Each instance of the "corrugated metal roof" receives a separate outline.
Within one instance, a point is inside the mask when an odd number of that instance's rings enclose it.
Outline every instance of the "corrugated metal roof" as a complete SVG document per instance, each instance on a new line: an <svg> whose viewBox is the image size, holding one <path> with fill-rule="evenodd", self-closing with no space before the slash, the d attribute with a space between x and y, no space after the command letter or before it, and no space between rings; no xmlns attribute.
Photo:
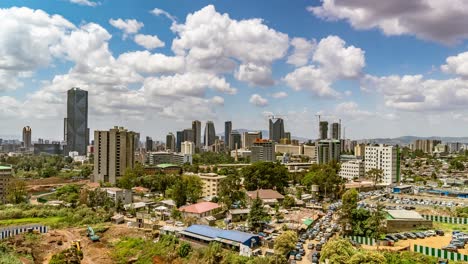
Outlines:
<svg viewBox="0 0 468 264"><path fill-rule="evenodd" d="M203 213L216 209L220 207L217 203L209 202L201 202L199 203L193 204L191 205L183 206L179 208L179 211L184 212L200 214Z"/></svg>
<svg viewBox="0 0 468 264"><path fill-rule="evenodd" d="M218 238L225 239L241 243L243 243L259 236L252 234L238 231L234 230L225 230L205 225L192 225L183 231L197 235L201 235L201 236L213 238L213 239Z"/></svg>
<svg viewBox="0 0 468 264"><path fill-rule="evenodd" d="M415 211L407 210L387 210L388 214L394 219L424 219L420 214Z"/></svg>

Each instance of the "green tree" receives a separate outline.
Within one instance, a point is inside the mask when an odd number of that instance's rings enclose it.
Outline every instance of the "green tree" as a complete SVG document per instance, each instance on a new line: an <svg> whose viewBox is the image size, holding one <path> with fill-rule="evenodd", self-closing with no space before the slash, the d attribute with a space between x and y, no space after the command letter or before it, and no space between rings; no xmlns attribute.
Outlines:
<svg viewBox="0 0 468 264"><path fill-rule="evenodd" d="M295 204L295 200L292 196L288 195L287 194L284 198L283 203L283 207L287 208L288 209L294 206Z"/></svg>
<svg viewBox="0 0 468 264"><path fill-rule="evenodd" d="M245 188L249 191L261 189L275 189L281 193L283 193L283 189L287 186L288 174L287 168L278 162L256 162L242 169L241 173L244 177L244 184Z"/></svg>
<svg viewBox="0 0 468 264"><path fill-rule="evenodd" d="M353 214L354 212L357 208L357 204L359 197L359 195L356 189L350 189L343 194L342 199L342 204L340 212L340 220L345 234L349 234L352 232L353 228Z"/></svg>
<svg viewBox="0 0 468 264"><path fill-rule="evenodd" d="M384 210L384 206L382 203L378 202L376 208L370 213L370 217L367 221L367 223L369 230L367 235L372 238L376 239L377 240L381 239L382 235L383 235L385 230L385 225L384 227L386 217L386 213ZM377 251L378 249L378 243L377 245Z"/></svg>
<svg viewBox="0 0 468 264"><path fill-rule="evenodd" d="M219 194L219 200L224 204L227 209L231 208L232 204L239 201L241 205L245 205L246 199L246 195L242 187L242 181L241 177L237 174L228 174L225 178L220 181Z"/></svg>
<svg viewBox="0 0 468 264"><path fill-rule="evenodd" d="M192 248L190 244L186 242L182 242L179 246L177 251L178 251L179 258L180 257L184 258L188 256L192 250Z"/></svg>
<svg viewBox="0 0 468 264"><path fill-rule="evenodd" d="M298 238L296 232L292 231L287 231L285 232L284 232L276 238L274 245L274 248L275 254L279 255L284 256L289 253L289 252L295 248L295 244Z"/></svg>
<svg viewBox="0 0 468 264"><path fill-rule="evenodd" d="M333 197L340 197L343 190L345 181L338 173L340 169L340 165L334 162L333 163L323 164L313 164L308 173L303 177L302 184L309 187L312 185L318 185L321 193L326 197L332 196Z"/></svg>
<svg viewBox="0 0 468 264"><path fill-rule="evenodd" d="M372 181L374 186L374 189L377 184L382 182L384 173L382 169L373 168L366 172L366 177Z"/></svg>
<svg viewBox="0 0 468 264"><path fill-rule="evenodd" d="M249 214L248 215L248 220L249 226L255 230L259 231L263 225L264 221L268 220L268 215L265 211L263 207L263 203L261 199L257 196L252 202Z"/></svg>
<svg viewBox="0 0 468 264"><path fill-rule="evenodd" d="M177 208L178 207L185 205L187 201L187 191L185 183L182 181L177 181L172 187L170 190L170 195L171 199L173 199L176 204Z"/></svg>
<svg viewBox="0 0 468 264"><path fill-rule="evenodd" d="M202 263L211 264L217 264L221 262L222 258L222 248L220 243L215 242L211 242L204 252L203 261Z"/></svg>
<svg viewBox="0 0 468 264"><path fill-rule="evenodd" d="M361 251L351 257L347 263L348 264L386 264L387 262L385 257L381 254L377 252L371 251Z"/></svg>
<svg viewBox="0 0 468 264"><path fill-rule="evenodd" d="M57 189L55 194L57 198L58 199L68 203L70 203L74 206L78 203L80 191L81 190L79 186L75 184L69 184L58 188Z"/></svg>
<svg viewBox="0 0 468 264"><path fill-rule="evenodd" d="M183 181L186 186L186 191L187 201L191 203L196 203L198 199L200 199L202 195L202 193L203 183L199 177L195 176L189 176L185 175L182 177Z"/></svg>
<svg viewBox="0 0 468 264"><path fill-rule="evenodd" d="M14 204L17 204L22 203L27 201L27 186L25 181L18 179L12 179L8 184L6 190L6 198L7 202Z"/></svg>
<svg viewBox="0 0 468 264"><path fill-rule="evenodd" d="M339 264L344 264L348 263L349 259L357 252L352 245L349 240L342 238L333 238L325 244L321 252L320 263L325 263L328 259L328 263Z"/></svg>

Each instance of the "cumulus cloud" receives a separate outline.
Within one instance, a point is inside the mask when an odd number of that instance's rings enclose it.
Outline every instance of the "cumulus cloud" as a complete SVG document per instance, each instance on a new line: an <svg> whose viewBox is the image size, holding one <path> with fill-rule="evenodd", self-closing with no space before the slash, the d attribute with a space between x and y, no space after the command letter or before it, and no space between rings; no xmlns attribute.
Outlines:
<svg viewBox="0 0 468 264"><path fill-rule="evenodd" d="M98 3L100 2L97 2L90 0L68 0L72 3L80 5L94 7L100 4Z"/></svg>
<svg viewBox="0 0 468 264"><path fill-rule="evenodd" d="M446 73L455 74L460 76L464 78L468 78L468 52L464 52L455 56L451 56L446 59L446 64L445 64L441 66L441 70Z"/></svg>
<svg viewBox="0 0 468 264"><path fill-rule="evenodd" d="M163 15L164 16L171 20L174 24L175 23L177 19L176 18L176 17L171 15L171 14L164 10L157 8L153 9L150 13L151 13L157 16Z"/></svg>
<svg viewBox="0 0 468 264"><path fill-rule="evenodd" d="M358 104L356 102L350 101L348 102L343 102L339 104L335 107L335 115L340 117L345 118L348 120L353 119L361 119L369 117L374 116L374 113L364 110L360 109Z"/></svg>
<svg viewBox="0 0 468 264"><path fill-rule="evenodd" d="M264 107L268 105L268 101L267 99L262 97L261 95L257 94L253 94L250 98L249 102L254 105L258 107Z"/></svg>
<svg viewBox="0 0 468 264"><path fill-rule="evenodd" d="M246 82L252 86L270 86L274 84L274 79L273 81L272 76L271 67L267 66L256 65L252 63L244 64L239 66L239 70L235 74L235 76L238 80Z"/></svg>
<svg viewBox="0 0 468 264"><path fill-rule="evenodd" d="M134 41L139 45L149 50L156 49L154 48L164 47L165 45L165 43L159 39L156 35L148 35L138 34L134 37Z"/></svg>
<svg viewBox="0 0 468 264"><path fill-rule="evenodd" d="M322 97L338 97L339 93L331 87L332 81L324 74L323 70L312 65L301 67L286 75L283 79L286 83L289 86L296 91L304 90L308 90L313 94Z"/></svg>
<svg viewBox="0 0 468 264"><path fill-rule="evenodd" d="M312 56L314 49L316 45L316 41L315 40L309 41L307 39L301 38L294 38L291 40L291 44L294 49L293 48L293 53L288 57L287 62L289 64L295 65L297 67L303 66L309 63L309 62L312 58Z"/></svg>
<svg viewBox="0 0 468 264"><path fill-rule="evenodd" d="M282 92L279 92L272 94L272 97L278 99L287 97L289 95L285 92L281 91Z"/></svg>
<svg viewBox="0 0 468 264"><path fill-rule="evenodd" d="M124 32L123 36L124 40L128 35L139 33L138 32L144 25L143 23L138 21L134 19L127 19L123 20L120 18L116 19L110 19L109 22L112 26L123 31Z"/></svg>
<svg viewBox="0 0 468 264"><path fill-rule="evenodd" d="M456 0L416 0L410 1L404 0L382 1L377 4L371 1L363 0L322 0L321 6L311 6L306 9L318 17L331 21L340 20L345 20L349 22L353 28L365 30L367 29L378 28L386 35L413 35L419 38L445 43L454 43L467 38L468 36L468 2Z"/></svg>
<svg viewBox="0 0 468 264"><path fill-rule="evenodd" d="M117 58L118 62L131 67L138 72L145 73L179 73L183 72L184 68L184 58L175 56L167 56L163 54L155 53L153 54L148 51L137 51L133 52L127 52L122 54Z"/></svg>

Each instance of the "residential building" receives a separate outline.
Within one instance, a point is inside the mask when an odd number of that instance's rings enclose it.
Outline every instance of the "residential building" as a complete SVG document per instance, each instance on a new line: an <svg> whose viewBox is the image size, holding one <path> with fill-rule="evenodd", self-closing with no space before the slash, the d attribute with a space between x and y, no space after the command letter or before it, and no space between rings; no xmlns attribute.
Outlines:
<svg viewBox="0 0 468 264"><path fill-rule="evenodd" d="M319 140L324 140L328 139L328 122L326 121L320 121L319 126Z"/></svg>
<svg viewBox="0 0 468 264"><path fill-rule="evenodd" d="M336 122L331 124L331 139L340 140L341 127L340 123L336 123Z"/></svg>
<svg viewBox="0 0 468 264"><path fill-rule="evenodd" d="M75 87L67 91L67 103L66 132L66 149L65 153L72 151L77 151L81 155L86 155L86 148L89 143L88 113L88 92Z"/></svg>
<svg viewBox="0 0 468 264"><path fill-rule="evenodd" d="M176 152L176 138L172 132L171 132L167 134L166 139L166 151L169 151Z"/></svg>
<svg viewBox="0 0 468 264"><path fill-rule="evenodd" d="M220 187L220 183L222 179L223 179L227 177L223 175L219 175L215 173L200 173L196 174L191 174L200 178L203 184L202 195L202 197L209 197L218 196Z"/></svg>
<svg viewBox="0 0 468 264"><path fill-rule="evenodd" d="M116 126L108 131L94 131L94 165L93 182L104 182L114 184L116 183L118 178L124 175L126 168L134 168L135 160L135 146L138 133L128 130L122 127Z"/></svg>
<svg viewBox="0 0 468 264"><path fill-rule="evenodd" d="M232 146L231 150L232 149L236 149L241 148L242 144L241 139L241 135L237 130L233 130L229 136L229 141Z"/></svg>
<svg viewBox="0 0 468 264"><path fill-rule="evenodd" d="M269 140L257 139L253 144L251 148L251 162L264 161L270 161L272 162L276 160L275 153L275 144L273 141Z"/></svg>
<svg viewBox="0 0 468 264"><path fill-rule="evenodd" d="M366 146L365 151L365 173L372 169L381 169L383 172L383 176L382 183L388 185L395 183L399 181L400 168L399 163L399 151L397 147L391 146L379 145L374 146Z"/></svg>
<svg viewBox="0 0 468 264"><path fill-rule="evenodd" d="M463 144L458 142L449 142L448 144L447 142L448 148L450 153L458 153L459 151L463 149Z"/></svg>
<svg viewBox="0 0 468 264"><path fill-rule="evenodd" d="M151 137L147 136L146 139L146 151L149 152L153 151L153 141Z"/></svg>
<svg viewBox="0 0 468 264"><path fill-rule="evenodd" d="M28 150L32 147L32 143L31 139L32 135L32 131L30 127L28 126L27 126L23 128L22 137L23 143L23 147L27 150Z"/></svg>
<svg viewBox="0 0 468 264"><path fill-rule="evenodd" d="M274 117L269 119L269 138L274 142L279 143L281 139L285 137L284 122L282 118L274 118Z"/></svg>
<svg viewBox="0 0 468 264"><path fill-rule="evenodd" d="M355 156L360 158L363 159L365 155L365 150L366 144L362 143L361 144L357 144L354 148L354 154Z"/></svg>
<svg viewBox="0 0 468 264"><path fill-rule="evenodd" d="M188 163L192 164L192 155L187 155L170 152L166 152L160 151L162 152L152 152L147 155L147 162L149 165L170 164L182 165L186 163Z"/></svg>
<svg viewBox="0 0 468 264"><path fill-rule="evenodd" d="M183 131L177 131L176 134L177 138L176 140L176 144L177 152L181 152L181 146L182 142L184 142L185 141L184 136L184 135Z"/></svg>
<svg viewBox="0 0 468 264"><path fill-rule="evenodd" d="M299 146L283 144L275 144L275 153L287 153L291 155L302 155L303 153L303 146Z"/></svg>
<svg viewBox="0 0 468 264"><path fill-rule="evenodd" d="M131 204L133 201L133 197L132 190L113 187L109 187L107 188L102 188L102 190L106 192L107 196L113 200L115 204L116 203L120 200L124 206L126 204Z"/></svg>
<svg viewBox="0 0 468 264"><path fill-rule="evenodd" d="M317 163L320 164L325 164L334 161L339 162L340 160L341 149L340 145L340 141L338 140L330 139L332 140L321 140L317 142L316 151L316 155Z"/></svg>
<svg viewBox="0 0 468 264"><path fill-rule="evenodd" d="M262 139L262 132L260 131L253 131L249 132L244 132L242 136L242 148L246 149L250 149L253 145L254 142L258 139Z"/></svg>
<svg viewBox="0 0 468 264"><path fill-rule="evenodd" d="M433 153L442 154L447 154L449 151L447 144L445 144L439 143L441 144L437 144L434 148L434 149Z"/></svg>
<svg viewBox="0 0 468 264"><path fill-rule="evenodd" d="M178 209L182 214L183 218L191 217L200 218L210 216L212 216L220 212L222 208L219 204L211 202L201 202L199 203L194 203L196 204L182 206Z"/></svg>
<svg viewBox="0 0 468 264"><path fill-rule="evenodd" d="M361 160L353 160L341 163L340 171L339 172L339 176L348 180L349 181L351 181L355 179L363 178L365 175L365 169L364 162Z"/></svg>
<svg viewBox="0 0 468 264"><path fill-rule="evenodd" d="M194 140L193 141L195 144L196 149L201 147L201 122L198 120L196 120L192 122L192 126L193 136Z"/></svg>
<svg viewBox="0 0 468 264"><path fill-rule="evenodd" d="M215 143L216 136L215 127L213 122L211 121L207 121L205 128L204 141L205 148L206 147L208 147Z"/></svg>
<svg viewBox="0 0 468 264"><path fill-rule="evenodd" d="M308 156L311 160L315 160L316 158L316 146L314 145L303 145L303 154L304 156Z"/></svg>
<svg viewBox="0 0 468 264"><path fill-rule="evenodd" d="M247 192L247 196L250 204L254 199L258 198L257 197L261 199L264 204L274 205L274 204L278 203L282 203L283 199L284 201L284 196L277 191L272 189L258 189L260 190L249 191Z"/></svg>
<svg viewBox="0 0 468 264"><path fill-rule="evenodd" d="M413 151L420 150L428 154L432 154L436 145L442 143L441 140L427 139L418 139L414 141L412 145L412 149Z"/></svg>
<svg viewBox="0 0 468 264"><path fill-rule="evenodd" d="M7 190L8 185L13 177L13 171L11 166L4 166L0 165L0 200L3 204L4 203L6 202Z"/></svg>
<svg viewBox="0 0 468 264"><path fill-rule="evenodd" d="M230 155L231 153L231 157L238 158L251 158L252 154L252 151L250 150L243 149L239 149L237 150L231 150Z"/></svg>
<svg viewBox="0 0 468 264"><path fill-rule="evenodd" d="M184 141L181 145L181 149L180 153L184 155L191 155L195 154L195 143L194 143L190 141Z"/></svg>
<svg viewBox="0 0 468 264"><path fill-rule="evenodd" d="M230 140L230 136L232 129L232 122L230 121L226 121L225 123L224 140L226 149L229 150L234 149L231 147Z"/></svg>

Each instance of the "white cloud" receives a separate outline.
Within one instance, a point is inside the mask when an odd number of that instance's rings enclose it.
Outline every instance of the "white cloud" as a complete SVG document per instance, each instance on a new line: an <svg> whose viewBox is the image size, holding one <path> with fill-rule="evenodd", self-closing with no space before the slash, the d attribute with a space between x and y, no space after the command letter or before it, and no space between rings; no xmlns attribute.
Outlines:
<svg viewBox="0 0 468 264"><path fill-rule="evenodd" d="M312 94L322 97L338 97L339 93L331 87L332 81L323 73L322 69L316 67L311 65L298 68L292 72L286 75L283 79L286 83L289 86L296 91L305 90L312 92Z"/></svg>
<svg viewBox="0 0 468 264"><path fill-rule="evenodd" d="M211 102L216 105L224 105L224 98L223 98L219 96L213 96L215 97L211 98Z"/></svg>
<svg viewBox="0 0 468 264"><path fill-rule="evenodd" d="M278 99L287 97L289 95L285 92L281 91L282 92L279 92L272 94L272 97Z"/></svg>
<svg viewBox="0 0 468 264"><path fill-rule="evenodd" d="M249 102L254 105L258 107L264 107L268 105L268 101L267 99L262 97L261 95L257 94L253 94L250 98Z"/></svg>
<svg viewBox="0 0 468 264"><path fill-rule="evenodd" d="M349 1L337 0L322 0L321 6L309 7L307 9L318 17L332 21L337 20L347 20L355 29L367 29L378 28L386 35L413 35L419 38L431 40L446 43L453 43L468 38L468 29L466 26L468 23L468 2L461 0L415 0L411 1L405 0L381 1L377 5L373 1L361 0L353 0Z"/></svg>
<svg viewBox="0 0 468 264"><path fill-rule="evenodd" d="M94 7L100 4L101 3L90 0L68 0L72 3L79 4L77 5L89 6Z"/></svg>
<svg viewBox="0 0 468 264"><path fill-rule="evenodd" d="M446 59L446 64L441 66L441 70L446 73L455 74L460 76L464 78L468 78L468 52L464 52L455 56L451 56Z"/></svg>
<svg viewBox="0 0 468 264"><path fill-rule="evenodd" d="M137 71L143 73L181 73L184 69L184 57L173 57L158 53L152 54L148 51L136 51L134 52L129 52L121 54L118 58L118 62L129 66L133 68Z"/></svg>
<svg viewBox="0 0 468 264"><path fill-rule="evenodd" d="M138 34L134 37L134 41L139 45L149 50L156 49L154 48L164 47L165 45L165 43L159 39L156 35L148 35Z"/></svg>
<svg viewBox="0 0 468 264"><path fill-rule="evenodd" d="M335 109L335 115L345 119L348 120L354 119L352 120L367 118L375 115L374 114L374 113L364 110L360 109L357 103L355 102L350 101L348 102L344 102L337 105Z"/></svg>
<svg viewBox="0 0 468 264"><path fill-rule="evenodd" d="M124 32L123 36L124 40L128 35L139 33L138 32L144 25L143 23L138 21L134 19L127 19L123 20L120 18L116 19L110 19L109 22L112 26L123 31Z"/></svg>
<svg viewBox="0 0 468 264"><path fill-rule="evenodd" d="M177 18L166 11L158 8L153 9L150 13L154 14L154 15L158 16L162 15L166 17L172 21L174 23L176 22Z"/></svg>
<svg viewBox="0 0 468 264"><path fill-rule="evenodd" d="M256 65L252 63L246 64L240 64L239 69L235 74L235 76L238 80L246 82L252 86L270 86L274 84L274 80L272 78L271 68L268 66L264 66Z"/></svg>
<svg viewBox="0 0 468 264"><path fill-rule="evenodd" d="M293 53L288 57L287 62L289 64L295 65L297 67L303 66L309 63L309 62L312 58L313 51L316 46L316 42L315 40L309 41L307 39L301 38L296 38L298 37L291 39L291 44L294 48Z"/></svg>

